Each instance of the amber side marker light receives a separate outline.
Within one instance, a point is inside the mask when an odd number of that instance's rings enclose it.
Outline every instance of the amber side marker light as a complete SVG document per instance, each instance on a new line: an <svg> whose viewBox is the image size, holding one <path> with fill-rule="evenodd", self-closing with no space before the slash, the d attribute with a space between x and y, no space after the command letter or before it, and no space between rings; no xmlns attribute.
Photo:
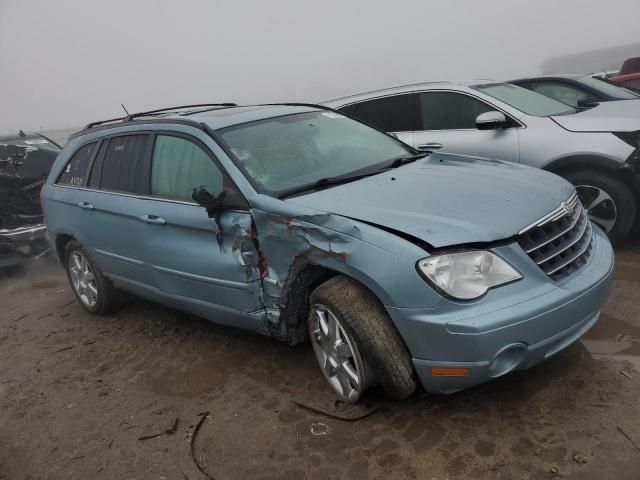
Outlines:
<svg viewBox="0 0 640 480"><path fill-rule="evenodd" d="M470 368L465 368L443 367L431 367L431 374L437 376L468 376L470 373Z"/></svg>

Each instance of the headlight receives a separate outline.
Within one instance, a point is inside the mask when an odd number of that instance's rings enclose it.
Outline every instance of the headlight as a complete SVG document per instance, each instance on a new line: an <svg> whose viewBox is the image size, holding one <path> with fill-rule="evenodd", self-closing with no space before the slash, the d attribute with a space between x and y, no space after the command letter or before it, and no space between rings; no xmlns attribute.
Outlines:
<svg viewBox="0 0 640 480"><path fill-rule="evenodd" d="M473 299L482 296L488 289L520 279L522 275L503 259L489 251L471 251L438 255L420 260L417 265L418 269L435 287L451 297L463 300Z"/></svg>

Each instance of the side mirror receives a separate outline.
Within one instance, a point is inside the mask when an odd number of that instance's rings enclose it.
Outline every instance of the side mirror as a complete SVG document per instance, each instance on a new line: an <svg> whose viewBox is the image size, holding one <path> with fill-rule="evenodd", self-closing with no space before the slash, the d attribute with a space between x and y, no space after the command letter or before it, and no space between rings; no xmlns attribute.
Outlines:
<svg viewBox="0 0 640 480"><path fill-rule="evenodd" d="M577 100L577 106L580 108L587 108L592 107L598 104L599 103L597 98L591 96L587 96Z"/></svg>
<svg viewBox="0 0 640 480"><path fill-rule="evenodd" d="M505 128L508 124L507 118L502 112L496 111L491 111L480 114L476 119L476 125L479 130L485 130Z"/></svg>
<svg viewBox="0 0 640 480"><path fill-rule="evenodd" d="M205 208L210 219L216 215L215 214L222 210L227 192L225 189L217 196L209 192L204 186L202 186L193 189L192 198L196 203Z"/></svg>

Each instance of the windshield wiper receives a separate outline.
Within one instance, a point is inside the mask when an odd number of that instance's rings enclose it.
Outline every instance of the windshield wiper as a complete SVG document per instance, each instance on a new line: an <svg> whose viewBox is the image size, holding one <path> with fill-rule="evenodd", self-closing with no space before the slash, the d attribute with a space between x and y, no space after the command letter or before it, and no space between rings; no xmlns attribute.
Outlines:
<svg viewBox="0 0 640 480"><path fill-rule="evenodd" d="M420 159L425 157L431 153L425 152L423 153L419 153L414 155L406 156L399 157L393 160L390 164L383 167L380 169L383 170L397 168L403 165L414 162Z"/></svg>
<svg viewBox="0 0 640 480"><path fill-rule="evenodd" d="M369 173L347 176L330 177L322 178L309 184L304 185L290 189L279 195L278 198L282 199L292 195L298 194L323 188L356 181L366 177L378 174L379 172L369 172Z"/></svg>

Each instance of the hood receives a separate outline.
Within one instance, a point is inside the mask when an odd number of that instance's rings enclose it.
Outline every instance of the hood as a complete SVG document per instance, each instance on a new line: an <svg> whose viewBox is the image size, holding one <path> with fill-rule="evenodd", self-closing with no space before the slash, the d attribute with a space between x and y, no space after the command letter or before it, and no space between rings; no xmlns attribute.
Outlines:
<svg viewBox="0 0 640 480"><path fill-rule="evenodd" d="M510 163L443 154L433 154L426 158L399 168L357 181L285 200L287 203L352 218L396 230L420 239L437 248L476 242L490 242L511 237L556 208L573 194L573 186L558 176L541 170Z"/></svg>
<svg viewBox="0 0 640 480"><path fill-rule="evenodd" d="M640 99L636 100L624 100L603 102L592 108L574 114L553 116L551 118L562 127L570 131L577 132L628 132L640 130Z"/></svg>

